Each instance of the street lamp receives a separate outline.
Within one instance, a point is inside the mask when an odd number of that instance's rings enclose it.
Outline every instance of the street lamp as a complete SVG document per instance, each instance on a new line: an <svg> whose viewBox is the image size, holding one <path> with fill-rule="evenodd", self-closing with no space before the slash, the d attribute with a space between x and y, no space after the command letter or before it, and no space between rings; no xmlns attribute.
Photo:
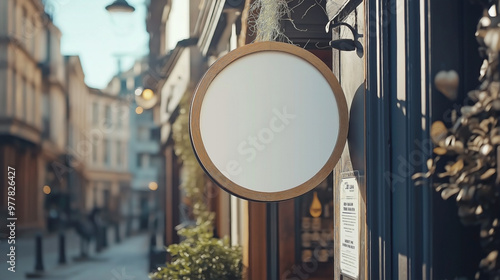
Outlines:
<svg viewBox="0 0 500 280"><path fill-rule="evenodd" d="M138 88L135 92L135 99L139 107L136 108L136 114L142 114L143 110L151 109L157 103L158 97L152 89L148 88ZM129 4L126 0L115 0L112 4L106 6L106 10L111 13L131 13L135 11L135 8ZM120 73L121 67L119 62L119 66L118 69ZM120 60L117 61L120 62Z"/></svg>
<svg viewBox="0 0 500 280"><path fill-rule="evenodd" d="M131 13L135 11L135 8L129 4L126 0L116 0L111 4L107 6L106 5L106 10L111 13L117 13L121 12L126 13Z"/></svg>

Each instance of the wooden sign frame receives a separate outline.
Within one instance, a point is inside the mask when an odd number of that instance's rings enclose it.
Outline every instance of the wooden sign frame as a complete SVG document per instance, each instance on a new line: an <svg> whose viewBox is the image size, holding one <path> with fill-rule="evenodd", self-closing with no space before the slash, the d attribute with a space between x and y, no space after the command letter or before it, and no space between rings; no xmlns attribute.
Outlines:
<svg viewBox="0 0 500 280"><path fill-rule="evenodd" d="M308 51L293 45L279 42L258 42L241 47L229 53L215 62L206 73L198 85L192 100L190 113L189 126L192 145L199 162L209 176L221 187L230 193L242 198L250 200L267 202L284 200L293 198L301 195L311 190L323 181L332 171L339 159L343 151L347 137L348 131L348 111L345 97L342 89L337 79L331 70L318 58ZM332 152L325 165L311 178L305 182L299 185L283 191L273 192L265 192L252 190L239 185L227 178L216 166L211 160L203 143L200 126L200 115L203 101L209 87L212 82L222 70L233 62L245 56L260 52L269 52L267 51L281 52L293 55L304 60L317 69L322 75L332 90L338 107L339 119L339 127L337 141Z"/></svg>

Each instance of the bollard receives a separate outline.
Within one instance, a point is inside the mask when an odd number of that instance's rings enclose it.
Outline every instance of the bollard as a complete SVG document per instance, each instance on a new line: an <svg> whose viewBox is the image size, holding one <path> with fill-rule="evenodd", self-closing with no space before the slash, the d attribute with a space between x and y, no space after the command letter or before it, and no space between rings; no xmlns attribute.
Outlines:
<svg viewBox="0 0 500 280"><path fill-rule="evenodd" d="M103 248L102 243L102 231L101 227L97 227L97 228L95 232L95 251L97 252L101 252Z"/></svg>
<svg viewBox="0 0 500 280"><path fill-rule="evenodd" d="M89 242L91 241L87 240L83 239L85 238L80 237L80 255L73 258L75 261L79 261L84 260L88 258L88 254Z"/></svg>
<svg viewBox="0 0 500 280"><path fill-rule="evenodd" d="M130 237L131 236L131 232L132 222L130 217L128 217L126 223L126 228L125 233L126 237Z"/></svg>
<svg viewBox="0 0 500 280"><path fill-rule="evenodd" d="M40 278L44 276L43 256L42 251L42 236L39 232L35 237L35 265L34 272L29 272L25 274L26 278Z"/></svg>
<svg viewBox="0 0 500 280"><path fill-rule="evenodd" d="M43 272L44 270L43 260L42 247L42 238L41 234L38 233L35 238L35 272Z"/></svg>
<svg viewBox="0 0 500 280"><path fill-rule="evenodd" d="M59 235L59 264L66 264L65 246L65 237L64 232L60 232Z"/></svg>
<svg viewBox="0 0 500 280"><path fill-rule="evenodd" d="M154 233L152 233L150 237L149 252L149 270L150 272L154 271L155 267L155 257L156 241L156 237Z"/></svg>
<svg viewBox="0 0 500 280"><path fill-rule="evenodd" d="M116 243L120 243L121 242L120 235L120 227L119 223L116 223L115 226L115 241Z"/></svg>
<svg viewBox="0 0 500 280"><path fill-rule="evenodd" d="M152 233L150 239L150 249L154 249L155 248L157 244L156 239L156 234L154 233Z"/></svg>
<svg viewBox="0 0 500 280"><path fill-rule="evenodd" d="M102 246L103 248L107 248L108 247L107 232L107 228L108 227L104 226L102 228Z"/></svg>

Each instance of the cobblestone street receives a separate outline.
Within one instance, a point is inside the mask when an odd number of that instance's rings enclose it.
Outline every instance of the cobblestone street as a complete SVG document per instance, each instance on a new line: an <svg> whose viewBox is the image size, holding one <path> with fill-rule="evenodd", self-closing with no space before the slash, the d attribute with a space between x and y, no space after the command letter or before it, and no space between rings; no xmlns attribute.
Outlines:
<svg viewBox="0 0 500 280"><path fill-rule="evenodd" d="M69 280L87 280L91 279L108 280L137 280L148 279L148 238L147 234L143 234L123 239L119 244L111 243L108 248L96 254L91 243L90 258L87 260L77 262L74 258L80 255L79 240L76 234L72 231L66 232L66 255L67 263L64 265L58 265L58 257L57 234L44 237L43 244L44 253L43 258L45 273L41 279L45 279L56 280L60 279ZM34 271L35 258L34 251L34 238L20 238L16 240L16 273L8 272L7 255L9 246L5 240L0 241L0 279L4 280L16 280L27 279L26 274Z"/></svg>

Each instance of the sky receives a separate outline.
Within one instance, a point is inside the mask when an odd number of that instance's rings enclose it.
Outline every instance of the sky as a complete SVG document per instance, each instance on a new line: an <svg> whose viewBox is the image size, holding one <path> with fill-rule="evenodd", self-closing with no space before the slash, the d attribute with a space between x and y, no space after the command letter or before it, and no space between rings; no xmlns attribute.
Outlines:
<svg viewBox="0 0 500 280"><path fill-rule="evenodd" d="M121 59L122 71L130 68L135 60L148 54L149 35L146 30L146 0L127 0L128 3L136 8L135 13L111 14L104 8L115 0L46 0L46 10L53 16L54 22L62 32L61 51L63 55L80 55L87 85L97 88L104 88L114 75L118 73L118 60ZM166 33L169 38L169 49L178 41L188 37L187 14L189 1L174 1L169 20L178 22L181 24L170 24L178 28L172 28Z"/></svg>

